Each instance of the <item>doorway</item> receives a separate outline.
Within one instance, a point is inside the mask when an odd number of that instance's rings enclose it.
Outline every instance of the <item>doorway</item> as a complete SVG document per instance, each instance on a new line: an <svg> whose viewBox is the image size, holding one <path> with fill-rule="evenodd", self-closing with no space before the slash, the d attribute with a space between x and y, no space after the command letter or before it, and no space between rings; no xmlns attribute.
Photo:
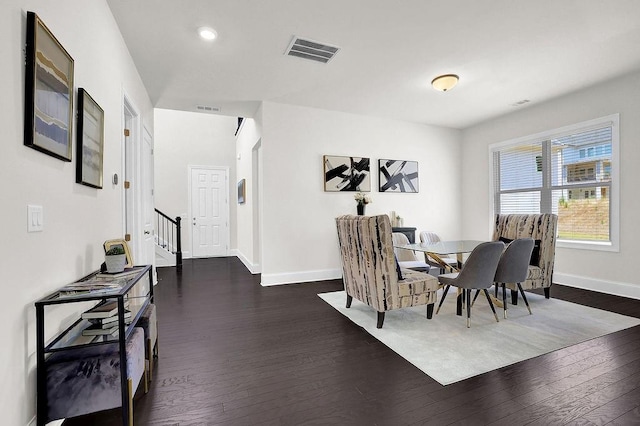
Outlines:
<svg viewBox="0 0 640 426"><path fill-rule="evenodd" d="M141 118L137 110L125 94L123 101L123 122L124 126L123 137L123 171L122 182L118 182L123 187L123 230L124 238L130 246L135 264L155 264L153 212L154 203L153 194L153 138L147 128L141 125Z"/></svg>
<svg viewBox="0 0 640 426"><path fill-rule="evenodd" d="M189 203L190 213L192 252L192 257L204 257L227 256L230 236L229 225L229 191L228 168L224 167L204 166L189 166L189 190L190 198Z"/></svg>

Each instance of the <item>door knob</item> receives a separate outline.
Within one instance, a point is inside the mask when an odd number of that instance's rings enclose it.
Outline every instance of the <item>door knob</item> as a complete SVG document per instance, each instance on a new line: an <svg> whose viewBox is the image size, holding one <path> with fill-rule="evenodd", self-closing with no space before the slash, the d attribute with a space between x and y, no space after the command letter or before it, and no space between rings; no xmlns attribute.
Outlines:
<svg viewBox="0 0 640 426"><path fill-rule="evenodd" d="M146 235L150 234L150 231L144 231L144 234L148 234Z"/></svg>

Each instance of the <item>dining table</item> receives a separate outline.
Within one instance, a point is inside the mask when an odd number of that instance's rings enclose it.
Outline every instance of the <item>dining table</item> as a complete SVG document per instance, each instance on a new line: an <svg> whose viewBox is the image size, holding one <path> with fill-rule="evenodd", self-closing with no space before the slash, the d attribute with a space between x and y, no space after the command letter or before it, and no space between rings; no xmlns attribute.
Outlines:
<svg viewBox="0 0 640 426"><path fill-rule="evenodd" d="M485 241L475 240L449 240L430 243L425 242L402 245L394 246L396 248L423 252L443 267L446 272L458 272L462 269L466 256L473 251L476 247ZM459 290L457 295L456 310L457 315L462 315L464 293ZM458 263L455 266L443 260L443 258L454 255ZM502 302L492 296L492 300L497 306L502 307Z"/></svg>

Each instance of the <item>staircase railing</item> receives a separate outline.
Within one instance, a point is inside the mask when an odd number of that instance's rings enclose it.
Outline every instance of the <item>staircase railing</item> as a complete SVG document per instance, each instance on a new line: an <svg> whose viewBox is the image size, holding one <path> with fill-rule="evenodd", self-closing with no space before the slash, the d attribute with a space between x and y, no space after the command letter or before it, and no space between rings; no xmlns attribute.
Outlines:
<svg viewBox="0 0 640 426"><path fill-rule="evenodd" d="M179 215L174 219L170 217L156 208L156 231L157 229L155 240L156 244L168 251L175 254L177 267L182 267L181 234L181 218Z"/></svg>

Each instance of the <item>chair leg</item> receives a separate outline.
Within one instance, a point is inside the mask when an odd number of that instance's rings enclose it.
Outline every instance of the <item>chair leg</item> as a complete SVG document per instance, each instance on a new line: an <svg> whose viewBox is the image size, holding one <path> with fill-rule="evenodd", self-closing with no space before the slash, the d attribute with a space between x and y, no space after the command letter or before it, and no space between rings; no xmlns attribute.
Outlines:
<svg viewBox="0 0 640 426"><path fill-rule="evenodd" d="M427 305L427 317L428 319L432 319L433 315L434 307L434 303L432 303Z"/></svg>
<svg viewBox="0 0 640 426"><path fill-rule="evenodd" d="M144 394L147 394L149 390L149 377L148 372L145 367L144 375L143 373L144 381ZM146 368L146 365L145 366Z"/></svg>
<svg viewBox="0 0 640 426"><path fill-rule="evenodd" d="M133 419L133 395L132 380L130 377L128 380L127 378L128 390L128 404L129 408L128 413L129 411L128 422L129 426L134 426Z"/></svg>
<svg viewBox="0 0 640 426"><path fill-rule="evenodd" d="M478 290L477 288L473 299L473 300L471 304L472 306L474 305L477 298L480 292L479 288Z"/></svg>
<svg viewBox="0 0 640 426"><path fill-rule="evenodd" d="M346 306L346 308L350 308L350 307L352 303L353 297L349 295L347 295Z"/></svg>
<svg viewBox="0 0 640 426"><path fill-rule="evenodd" d="M507 319L507 309L506 292L506 288L505 283L502 283L502 299L503 305L504 319Z"/></svg>
<svg viewBox="0 0 640 426"><path fill-rule="evenodd" d="M153 381L153 358L154 360L153 353L153 346L151 339L147 339L147 353L149 357L148 361L149 365L149 381Z"/></svg>
<svg viewBox="0 0 640 426"><path fill-rule="evenodd" d="M549 299L550 297L550 287L546 287L542 290L544 290L544 294L546 299Z"/></svg>
<svg viewBox="0 0 640 426"><path fill-rule="evenodd" d="M493 313L495 318L498 323L499 321L499 320L494 306L491 300L489 293L487 289L483 289L485 295Z"/></svg>
<svg viewBox="0 0 640 426"><path fill-rule="evenodd" d="M518 291L516 290L511 290L511 295L512 303L513 305L517 305L518 301Z"/></svg>
<svg viewBox="0 0 640 426"><path fill-rule="evenodd" d="M494 295L497 299L498 293L498 283L495 283L494 286Z"/></svg>
<svg viewBox="0 0 640 426"><path fill-rule="evenodd" d="M385 314L385 312L377 312L377 327L378 329L382 328L384 320Z"/></svg>
<svg viewBox="0 0 640 426"><path fill-rule="evenodd" d="M520 283L517 283L518 288L520 292L528 310L530 315L532 314L532 312L529 304L525 294L522 287Z"/></svg>
<svg viewBox="0 0 640 426"><path fill-rule="evenodd" d="M436 311L436 315L438 314L441 307L449 290L450 286L451 285L446 285L443 290L443 293L440 302Z"/></svg>
<svg viewBox="0 0 640 426"><path fill-rule="evenodd" d="M471 305L470 301L471 299L471 289L466 289L466 298L467 318L467 328L470 328Z"/></svg>

